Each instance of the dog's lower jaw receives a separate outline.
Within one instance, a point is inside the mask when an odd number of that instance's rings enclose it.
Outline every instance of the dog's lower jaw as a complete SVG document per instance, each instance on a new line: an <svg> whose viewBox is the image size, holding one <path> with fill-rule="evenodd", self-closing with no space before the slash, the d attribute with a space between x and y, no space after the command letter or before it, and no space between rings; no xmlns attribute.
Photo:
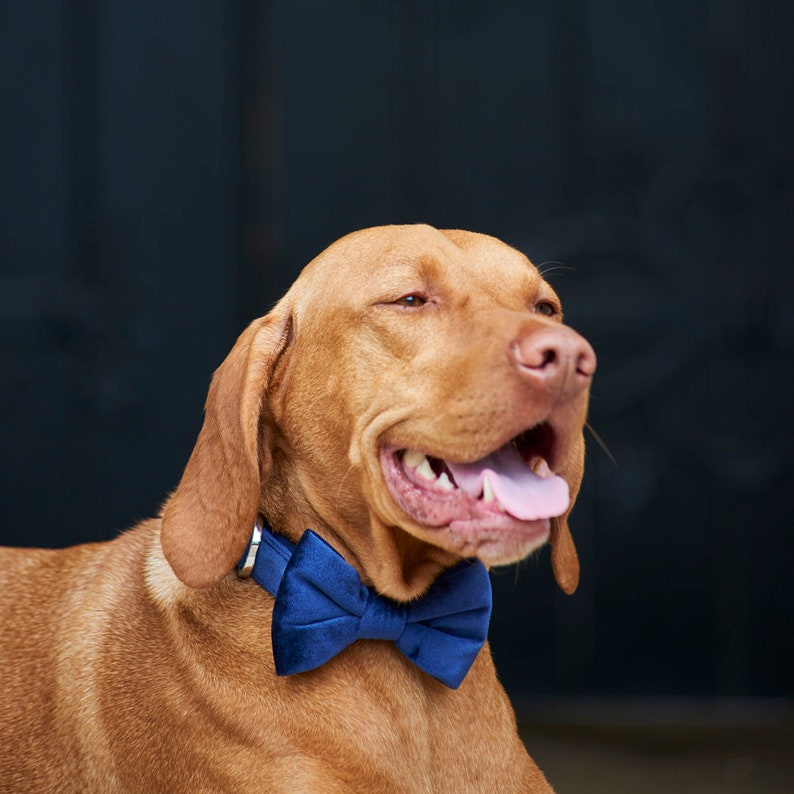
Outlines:
<svg viewBox="0 0 794 794"><path fill-rule="evenodd" d="M511 524L502 528L490 521L486 526L475 520L467 522L451 522L447 530L448 542L456 547L462 557L476 557L489 567L508 565L521 561L548 542L550 535L551 519L541 519L531 522L523 522L519 531L515 531Z"/></svg>
<svg viewBox="0 0 794 794"><path fill-rule="evenodd" d="M423 544L445 552L453 562L463 558L478 558L488 566L506 565L522 560L550 539L551 518L543 516L529 520L516 518L505 511L497 501L471 497L457 488L448 491L432 484L425 487L414 478L407 478L400 455L388 448L382 448L378 454L384 483L383 510L393 523L402 527L402 531Z"/></svg>

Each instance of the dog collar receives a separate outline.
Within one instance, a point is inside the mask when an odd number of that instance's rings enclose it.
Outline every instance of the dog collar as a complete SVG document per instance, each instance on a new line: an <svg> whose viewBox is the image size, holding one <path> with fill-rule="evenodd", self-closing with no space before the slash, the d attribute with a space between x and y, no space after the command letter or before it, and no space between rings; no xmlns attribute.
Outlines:
<svg viewBox="0 0 794 794"><path fill-rule="evenodd" d="M492 604L491 586L487 570L480 560L464 560L441 574L425 595L406 604L386 598L361 582L358 572L312 530L307 529L297 545L277 533L260 517L255 525L249 546L238 565L238 576L251 578L275 597L272 622L273 651L277 675L283 676L304 672L321 666L358 639L390 640L403 655L424 671L451 688L459 687L486 639Z"/></svg>

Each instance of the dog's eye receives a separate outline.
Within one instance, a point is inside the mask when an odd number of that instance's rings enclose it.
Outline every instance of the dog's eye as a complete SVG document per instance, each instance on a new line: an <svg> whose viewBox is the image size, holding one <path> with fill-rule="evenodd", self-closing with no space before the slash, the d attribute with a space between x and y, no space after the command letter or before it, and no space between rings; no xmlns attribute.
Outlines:
<svg viewBox="0 0 794 794"><path fill-rule="evenodd" d="M421 295L413 293L401 297L393 302L397 305L414 308L422 306L426 303L426 299Z"/></svg>
<svg viewBox="0 0 794 794"><path fill-rule="evenodd" d="M549 317L553 316L558 312L555 305L547 301L540 301L534 305L533 312L539 314Z"/></svg>

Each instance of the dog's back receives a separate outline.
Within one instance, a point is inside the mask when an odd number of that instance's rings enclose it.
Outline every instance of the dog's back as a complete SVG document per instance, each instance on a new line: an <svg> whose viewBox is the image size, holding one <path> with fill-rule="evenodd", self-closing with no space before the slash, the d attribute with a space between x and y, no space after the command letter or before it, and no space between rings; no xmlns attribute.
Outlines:
<svg viewBox="0 0 794 794"><path fill-rule="evenodd" d="M129 617L141 599L134 582L140 569L139 537L125 536L111 543L94 543L58 550L18 548L0 549L0 677L3 682L3 696L0 700L0 791L78 790L80 780L91 779L90 770L82 769L85 756L83 745L90 746L92 755L101 747L95 740L102 732L96 677L97 668L104 668L103 649L108 642L122 646L132 638L125 632Z"/></svg>

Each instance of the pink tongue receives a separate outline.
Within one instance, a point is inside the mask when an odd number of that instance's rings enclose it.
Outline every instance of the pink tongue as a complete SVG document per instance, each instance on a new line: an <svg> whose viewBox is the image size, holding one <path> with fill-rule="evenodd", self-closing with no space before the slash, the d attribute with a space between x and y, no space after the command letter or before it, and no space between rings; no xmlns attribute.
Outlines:
<svg viewBox="0 0 794 794"><path fill-rule="evenodd" d="M525 465L519 453L512 444L508 444L481 460L468 464L446 463L459 487L471 496L478 497L483 493L483 478L487 475L495 496L508 513L521 520L535 520L563 515L569 505L569 490L566 482L559 476L540 477Z"/></svg>

